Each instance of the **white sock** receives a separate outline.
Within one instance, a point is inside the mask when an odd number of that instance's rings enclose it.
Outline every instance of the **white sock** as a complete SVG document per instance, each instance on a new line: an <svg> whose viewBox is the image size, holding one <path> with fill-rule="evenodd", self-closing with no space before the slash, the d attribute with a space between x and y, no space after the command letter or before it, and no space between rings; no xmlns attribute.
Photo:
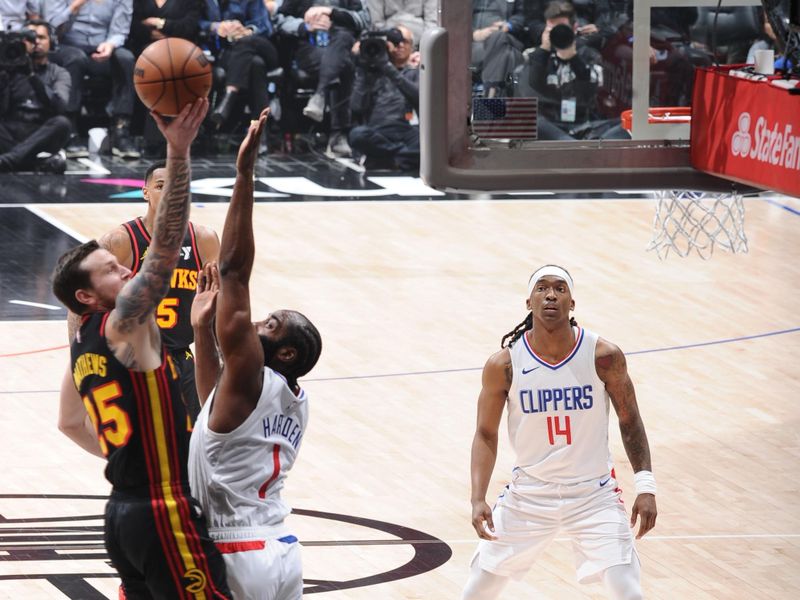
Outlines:
<svg viewBox="0 0 800 600"><path fill-rule="evenodd" d="M503 589L509 581L509 577L505 576L501 576L487 571L480 568L479 563L479 558L477 555L472 562L470 576L462 594L462 600L491 600L499 597Z"/></svg>
<svg viewBox="0 0 800 600"><path fill-rule="evenodd" d="M616 565L605 570L603 574L603 579L606 586L610 593L611 600L640 600L643 598L640 579L641 577L640 562L637 554L633 549L631 557L631 563Z"/></svg>

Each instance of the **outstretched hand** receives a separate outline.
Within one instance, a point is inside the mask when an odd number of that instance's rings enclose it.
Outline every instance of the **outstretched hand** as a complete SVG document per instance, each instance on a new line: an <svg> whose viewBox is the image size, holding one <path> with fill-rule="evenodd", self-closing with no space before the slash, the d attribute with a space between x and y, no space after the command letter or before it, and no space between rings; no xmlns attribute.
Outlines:
<svg viewBox="0 0 800 600"><path fill-rule="evenodd" d="M197 328L210 327L214 319L216 307L216 301L220 286L219 270L216 262L212 261L205 264L198 275L196 294L192 306L190 314L190 321L192 326Z"/></svg>
<svg viewBox="0 0 800 600"><path fill-rule="evenodd" d="M251 121L246 135L240 146L236 162L237 173L252 173L254 169L255 161L258 155L258 150L262 133L270 112L270 108L265 108L261 113L258 119Z"/></svg>
<svg viewBox="0 0 800 600"><path fill-rule="evenodd" d="M156 112L151 113L159 129L166 139L169 148L175 152L183 154L188 153L190 147L196 136L209 108L209 102L207 97L198 98L193 102L184 106L178 115L168 121Z"/></svg>

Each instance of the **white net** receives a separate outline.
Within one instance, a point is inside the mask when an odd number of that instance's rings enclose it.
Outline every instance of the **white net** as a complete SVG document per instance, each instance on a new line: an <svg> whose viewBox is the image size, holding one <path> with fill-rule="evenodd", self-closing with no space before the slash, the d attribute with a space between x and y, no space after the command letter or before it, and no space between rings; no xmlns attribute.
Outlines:
<svg viewBox="0 0 800 600"><path fill-rule="evenodd" d="M682 257L686 257L694 250L703 260L712 257L715 245L733 253L746 253L748 249L747 240L744 229L744 208L742 195L735 191L723 194L713 193L669 190L656 192L656 210L653 229L653 237L647 250L655 250L659 258L663 260L672 252Z"/></svg>

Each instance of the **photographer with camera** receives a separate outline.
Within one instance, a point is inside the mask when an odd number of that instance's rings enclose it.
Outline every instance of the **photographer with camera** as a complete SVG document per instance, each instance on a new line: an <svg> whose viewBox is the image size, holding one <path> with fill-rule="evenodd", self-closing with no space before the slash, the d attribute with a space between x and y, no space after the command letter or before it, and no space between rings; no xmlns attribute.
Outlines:
<svg viewBox="0 0 800 600"><path fill-rule="evenodd" d="M401 26L384 32L372 32L365 35L360 42L355 82L350 107L354 117L364 123L351 129L349 140L353 150L365 156L365 167L370 168L390 167L406 171L417 170L419 166L419 126L410 124L414 114L419 108L419 70L411 60L414 43L413 35L408 28Z"/></svg>
<svg viewBox="0 0 800 600"><path fill-rule="evenodd" d="M59 47L57 60L70 72L73 87L69 105L69 113L76 130L81 110L86 77L110 79L111 97L109 108L112 119L109 135L112 155L127 159L138 159L141 155L133 140L130 129L136 96L133 85L133 72L135 61L133 53L124 46L130 32L134 0L41 0L42 14L59 33ZM70 146L71 156L87 156L88 152L84 145L76 139Z"/></svg>
<svg viewBox="0 0 800 600"><path fill-rule="evenodd" d="M70 134L70 122L64 115L69 96L71 83L69 73L64 69L48 61L51 39L51 29L46 21L36 20L29 22L24 29L18 32L0 34L0 173L34 169L41 172L64 173L67 162L61 151L66 144ZM39 152L49 152L50 156L43 159L36 159Z"/></svg>
<svg viewBox="0 0 800 600"><path fill-rule="evenodd" d="M577 28L574 8L570 2L555 0L547 5L544 15L546 25L541 37L541 45L532 50L526 51L530 65L529 82L539 99L538 136L540 140L554 140L627 138L624 132L611 121L597 120L596 101L598 89L603 83L603 68L593 59L594 51L586 45L578 46L576 32Z"/></svg>

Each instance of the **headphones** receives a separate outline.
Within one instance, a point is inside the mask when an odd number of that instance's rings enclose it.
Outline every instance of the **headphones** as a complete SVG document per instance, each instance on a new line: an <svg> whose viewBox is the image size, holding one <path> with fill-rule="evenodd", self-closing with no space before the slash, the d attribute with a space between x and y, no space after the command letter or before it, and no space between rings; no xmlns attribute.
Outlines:
<svg viewBox="0 0 800 600"><path fill-rule="evenodd" d="M48 22L42 19L29 19L24 25L25 28L34 27L39 27L44 26L47 30L50 43L50 53L54 52L58 50L58 39L55 28Z"/></svg>

